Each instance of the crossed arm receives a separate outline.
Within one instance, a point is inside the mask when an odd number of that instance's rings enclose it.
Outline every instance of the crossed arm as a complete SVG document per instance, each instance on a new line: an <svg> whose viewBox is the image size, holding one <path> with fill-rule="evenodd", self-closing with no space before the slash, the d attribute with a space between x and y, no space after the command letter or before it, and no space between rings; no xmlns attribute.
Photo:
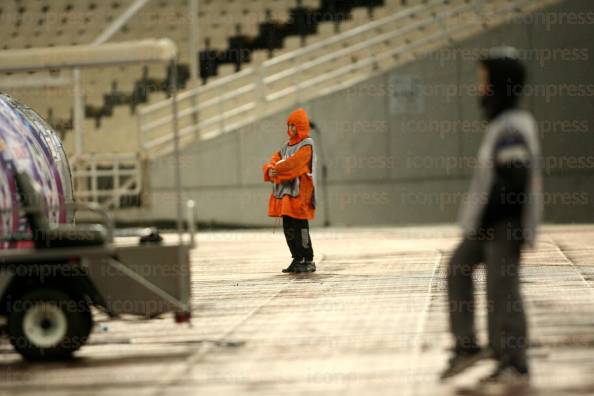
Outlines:
<svg viewBox="0 0 594 396"><path fill-rule="evenodd" d="M263 169L264 173L264 181L270 181L276 184L293 179L303 174L308 173L312 156L311 146L308 145L303 147L294 154L282 162L280 152L276 152L272 157L270 161L264 165Z"/></svg>

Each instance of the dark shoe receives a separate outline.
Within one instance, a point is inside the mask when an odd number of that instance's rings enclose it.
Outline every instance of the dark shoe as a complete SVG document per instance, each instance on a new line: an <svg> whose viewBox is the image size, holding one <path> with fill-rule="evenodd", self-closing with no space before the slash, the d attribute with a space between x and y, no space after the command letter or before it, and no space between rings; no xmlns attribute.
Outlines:
<svg viewBox="0 0 594 396"><path fill-rule="evenodd" d="M296 272L295 269L296 265L300 263L303 259L293 259L293 260L288 267L282 270L283 273L289 273Z"/></svg>
<svg viewBox="0 0 594 396"><path fill-rule="evenodd" d="M494 385L498 384L506 386L528 385L530 381L528 369L523 368L521 369L511 364L500 364L493 373L479 381L480 384L485 385L493 384Z"/></svg>
<svg viewBox="0 0 594 396"><path fill-rule="evenodd" d="M150 229L144 230L142 234L139 239L139 242L141 245L146 244L160 244L163 242L163 238L160 234L158 230L156 228L152 228Z"/></svg>
<svg viewBox="0 0 594 396"><path fill-rule="evenodd" d="M440 380L443 381L454 376L459 374L479 361L490 357L491 353L489 351L476 346L477 347L467 348L459 350L455 350L453 355L448 362L448 367L444 370L440 376Z"/></svg>
<svg viewBox="0 0 594 396"><path fill-rule="evenodd" d="M314 272L316 271L316 267L315 262L311 261L303 260L305 261L298 263L295 267L295 271L293 272L300 273L307 273Z"/></svg>

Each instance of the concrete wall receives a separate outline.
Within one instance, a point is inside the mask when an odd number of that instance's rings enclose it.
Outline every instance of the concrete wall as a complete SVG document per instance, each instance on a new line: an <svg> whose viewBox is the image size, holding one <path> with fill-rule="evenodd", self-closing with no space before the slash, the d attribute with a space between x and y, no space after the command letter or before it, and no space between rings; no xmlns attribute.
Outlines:
<svg viewBox="0 0 594 396"><path fill-rule="evenodd" d="M594 19L590 0L570 0L561 4L497 28L341 91L318 98L303 105L322 131L324 159L328 166L327 212L321 204L314 226L327 219L334 225L364 225L450 222L455 220L462 193L466 190L473 160L483 133L476 95L476 51L500 45L513 45L522 50L531 75L524 106L535 114L540 123L543 149L546 162L546 220L550 222L594 222L594 74ZM182 162L185 197L197 200L200 220L234 224L265 225L273 222L265 216L270 186L262 182L261 166L285 139L287 110L227 135L203 142L197 142L183 151ZM171 159L167 157L150 164L150 218L170 220L174 216L172 193L173 181Z"/></svg>

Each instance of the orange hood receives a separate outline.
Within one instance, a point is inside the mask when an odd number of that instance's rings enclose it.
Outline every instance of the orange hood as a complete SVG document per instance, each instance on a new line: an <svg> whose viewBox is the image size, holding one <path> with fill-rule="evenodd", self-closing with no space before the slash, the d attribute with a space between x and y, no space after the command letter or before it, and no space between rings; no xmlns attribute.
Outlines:
<svg viewBox="0 0 594 396"><path fill-rule="evenodd" d="M287 124L293 124L296 126L298 134L294 137L290 135L288 128L287 129L287 133L289 136L289 144L293 145L300 142L304 139L309 137L310 127L310 123L307 114L304 109L300 108L290 114L287 121Z"/></svg>

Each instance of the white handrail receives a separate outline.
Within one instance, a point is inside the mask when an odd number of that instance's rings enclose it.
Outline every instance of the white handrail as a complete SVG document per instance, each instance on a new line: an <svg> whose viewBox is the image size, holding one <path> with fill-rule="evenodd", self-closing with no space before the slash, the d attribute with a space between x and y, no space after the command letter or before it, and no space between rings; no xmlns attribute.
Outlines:
<svg viewBox="0 0 594 396"><path fill-rule="evenodd" d="M179 133L180 138L194 133L204 127L216 124L222 120L253 110L256 106L256 102L250 102L215 116L206 120L204 120L195 125L191 125L181 129ZM163 135L143 144L143 148L149 150L163 145L169 142L174 138L170 135Z"/></svg>
<svg viewBox="0 0 594 396"><path fill-rule="evenodd" d="M443 32L440 31L413 42L399 46L383 54L360 60L351 64L341 67L330 72L305 81L300 84L301 88L308 88L316 85L320 83L364 67L376 63L381 59L386 59L410 49L412 49L432 41L443 37ZM276 100L294 93L295 86L291 86L282 91L270 96L269 100ZM459 27L445 30L448 33L452 33L465 28L465 26Z"/></svg>
<svg viewBox="0 0 594 396"><path fill-rule="evenodd" d="M430 17L391 32L387 32L374 37L366 41L349 46L327 54L315 59L296 66L271 75L265 78L263 82L272 83L294 75L297 68L302 72L316 66L338 58L356 51L363 50L375 45L394 38L400 35L408 33L422 27L424 27L438 20L443 20L442 16L438 17ZM464 5L459 7L455 10L447 13L447 17L453 14L472 7L468 5Z"/></svg>
<svg viewBox="0 0 594 396"><path fill-rule="evenodd" d="M330 38L303 48L272 59L263 63L260 68L262 71L267 66L274 65L275 59L279 61L289 59L303 53L303 51L313 51L322 46L333 43L338 42L361 33L371 30L389 23L409 16L421 10L425 10L427 5L415 6L363 26L357 27ZM172 119L173 115L168 115L147 123L143 124L144 116L151 113L164 108L168 108L171 104L171 97L160 102L145 106L141 106L138 111L138 116L141 135L149 131L168 124ZM215 88L222 86L246 76L254 74L256 70L252 66L232 75L220 78L204 86L198 87L180 94L177 101L178 103L184 100L195 97L200 94L213 90ZM193 108L183 114L180 111L179 115L184 116L198 113L202 109L199 104L198 108ZM434 0L430 2L431 6L445 2L446 0ZM154 146L150 144L142 144L145 148ZM160 143L155 146L162 145L161 141L166 139L156 139ZM222 102L219 100L211 103L218 104ZM263 81L264 85L269 81ZM258 74L262 76L261 70ZM241 92L243 87L238 89ZM193 128L194 132L198 128Z"/></svg>
<svg viewBox="0 0 594 396"><path fill-rule="evenodd" d="M394 31L384 33L359 43L340 49L294 67L286 69L281 72L269 76L264 79L264 83L271 83L294 75L297 69L302 72L313 67L338 58L345 55L359 50L368 48L374 45L394 38L398 36L428 25L434 22L442 20L467 9L473 8L475 5L462 5L441 15L427 18Z"/></svg>
<svg viewBox="0 0 594 396"><path fill-rule="evenodd" d="M255 84L251 83L234 91L223 94L204 102L200 103L198 106L180 111L179 114L180 118L186 116L190 115L219 104L227 100L232 99L250 92L256 88ZM143 129L144 133L161 126L166 125L173 120L173 115L169 114L145 125Z"/></svg>
<svg viewBox="0 0 594 396"><path fill-rule="evenodd" d="M385 17L376 21L373 21L366 24L346 31L302 48L277 56L262 63L262 66L269 67L278 64L287 60L297 58L324 47L334 44L362 33L370 31L382 26L413 15L419 11L423 11L430 7L447 2L449 0L431 0L426 4L418 5Z"/></svg>
<svg viewBox="0 0 594 396"><path fill-rule="evenodd" d="M370 66L377 66L380 61L401 54L442 38L449 40L454 33L472 28L475 24L465 20L448 28L443 22L457 15L469 11L474 15L479 16L480 3L473 2L454 6L442 11L434 11L430 7L447 3L447 0L434 0L425 4L411 7L384 18L350 30L303 48L287 53L264 62L256 69L251 67L233 75L219 79L203 87L199 87L180 95L181 100L194 98L217 87L222 89L224 93L199 104L191 105L177 113L181 117L195 116L206 108L218 105L222 107L220 113L206 119L194 122L180 131L181 138L193 133L201 139L215 134L211 127L221 124L215 133L221 133L227 131L230 125L226 120L242 115L233 125L244 125L247 112L256 109L259 118L288 102L276 102L302 89L314 87L341 77L346 74ZM387 48L367 57L310 78L303 79L303 71L327 64L337 59L342 59L356 52L370 48L389 40L428 26L437 22L441 23L441 29L436 33L414 38L394 48ZM403 27L394 26L389 30L338 49L311 60L290 67L279 72L267 74L269 67L304 55L324 47L372 30L390 23L420 12L433 11L430 16L409 22ZM139 128L142 136L158 128L167 126L173 116L169 114L155 119L147 119L151 111L166 107L166 102L145 107L141 112ZM257 92L255 100L244 103L230 110L224 111L222 104L253 91ZM141 144L146 151L163 146L173 140L170 135L164 134ZM535 0L517 0L511 4L504 6L498 6L492 15L500 15ZM269 84L289 77L295 77L296 83L269 93ZM252 78L243 85L235 84L232 88L228 84L255 73L256 79Z"/></svg>
<svg viewBox="0 0 594 396"><path fill-rule="evenodd" d="M414 6L378 20L346 31L302 48L277 56L262 63L261 67L266 68L278 64L287 60L296 58L325 47L347 39L362 33L370 31L387 24L410 16L420 11L425 10L430 7L447 2L449 0L432 0L427 4ZM249 67L234 74L217 79L210 83L190 90L180 94L177 101L181 101L205 92L209 91L217 87L251 74L256 71L253 67ZM171 99L169 98L157 103L140 107L138 111L140 115L144 115L153 111L169 106Z"/></svg>
<svg viewBox="0 0 594 396"><path fill-rule="evenodd" d="M433 40L444 36L444 32L449 35L456 32L463 30L468 26L462 25L454 28L445 29L444 31L440 31L412 42L395 48L381 54L372 56L371 58L363 59L353 63L334 70L323 75L318 76L300 83L300 88L308 88L310 87L360 68L373 64L381 60L386 59L410 49L414 48L427 43ZM283 90L268 96L267 100L273 101L292 94L295 90L295 86L291 86ZM495 15L498 15L508 11L516 9L521 4L527 3L532 0L520 0L515 3L496 12ZM458 13L467 8L474 8L467 6L460 6L457 11L443 13L451 15ZM440 16L430 17L437 20Z"/></svg>
<svg viewBox="0 0 594 396"><path fill-rule="evenodd" d="M189 98L196 96L201 93L207 92L215 88L254 73L255 69L251 67L248 67L236 73L215 80L207 85L201 86L179 94L177 100L178 103ZM171 105L171 97L164 100L153 104L139 107L138 112L140 116L167 107Z"/></svg>

